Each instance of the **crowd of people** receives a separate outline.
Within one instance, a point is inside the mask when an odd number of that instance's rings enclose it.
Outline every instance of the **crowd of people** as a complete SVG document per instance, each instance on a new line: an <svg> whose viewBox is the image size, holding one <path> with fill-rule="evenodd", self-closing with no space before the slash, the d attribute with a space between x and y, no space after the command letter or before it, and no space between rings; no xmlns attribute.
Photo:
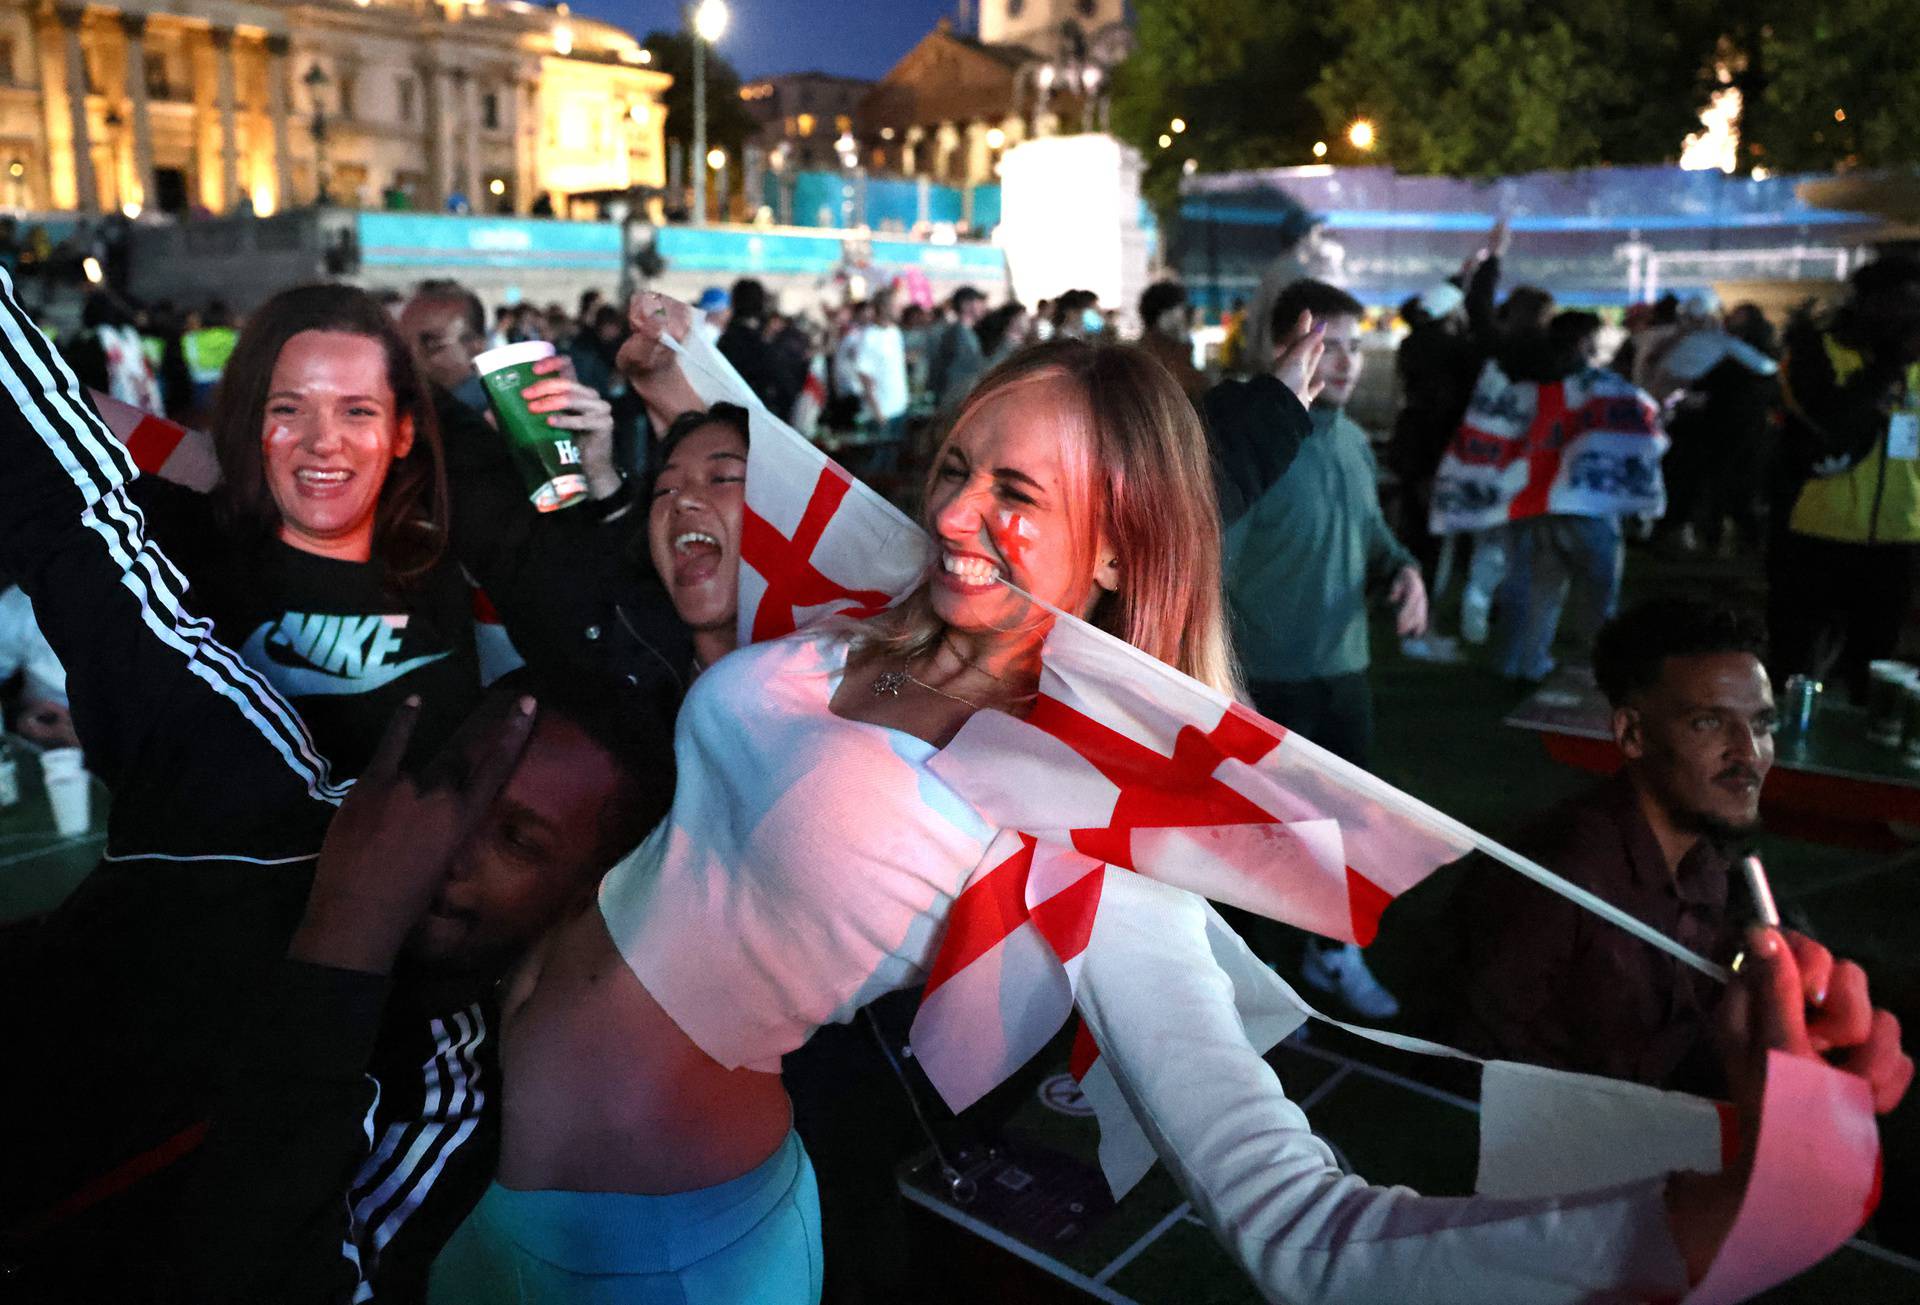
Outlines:
<svg viewBox="0 0 1920 1305"><path fill-rule="evenodd" d="M1800 934L1750 928L1730 877L1773 757L1774 682L1807 673L1854 686L1897 645L1920 528L1920 265L1892 255L1862 268L1843 307L1788 324L1783 359L1758 312L1676 302L1639 317L1604 368L1601 320L1530 286L1499 293L1503 230L1456 277L1404 306L1396 418L1371 435L1353 417L1373 315L1338 286L1299 279L1255 307L1272 352L1227 377L1193 347L1194 308L1174 280L1145 290L1134 341L1090 291L1026 307L964 287L932 305L893 285L809 318L750 278L696 297L489 306L453 279L387 298L337 283L287 288L246 315L135 308L104 289L56 352L5 288L0 342L0 677L25 669L12 727L28 740L78 742L114 800L101 864L54 912L0 926L1 1037L28 1074L7 1075L0 1257L29 1301L848 1301L938 1296L928 1265L901 1264L881 1196L911 1139L887 1139L886 1013L925 979L953 906L998 830L928 768L976 713L1028 711L1049 610L1067 611L1364 769L1373 759L1372 636L1424 639L1457 570L1459 629L1501 676L1536 684L1564 661L1591 668L1626 764L1615 779L1537 821L1522 850L1712 961L1746 960L1728 990L1492 863L1467 866L1432 1010L1385 990L1358 949L1229 912L1257 954L1366 1019L1408 1021L1473 1052L1726 1098L1752 1140L1765 1050L1829 1055L1892 1110L1913 1072L1861 969ZM1154 1145L1257 1289L1282 1300L1678 1298L1703 1277L1740 1207L1752 1146L1722 1169L1561 1198L1432 1200L1344 1174L1224 1006L1202 903L1143 894L1111 905L1142 934L1143 962L1083 974L1107 1061L1160 1128ZM680 360L690 340L711 343L762 405L919 515L936 561L913 594L884 613L740 646L750 411L701 399ZM1495 421L1580 394L1607 409L1610 433L1670 438L1662 549L1766 548L1771 619L1695 597L1618 608L1627 537L1649 513L1632 491L1541 502L1499 524L1457 529L1452 468ZM527 497L475 358L531 340L554 345L518 397L578 451L584 503L543 513ZM89 390L204 431L218 483L174 485L111 440Z"/></svg>

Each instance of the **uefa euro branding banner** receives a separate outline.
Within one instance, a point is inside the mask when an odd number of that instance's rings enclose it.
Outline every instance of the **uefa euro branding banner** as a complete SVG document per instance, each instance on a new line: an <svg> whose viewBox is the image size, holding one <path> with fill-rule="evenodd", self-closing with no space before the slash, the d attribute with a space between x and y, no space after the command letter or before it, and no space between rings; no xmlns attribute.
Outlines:
<svg viewBox="0 0 1920 1305"><path fill-rule="evenodd" d="M1552 383L1515 382L1490 360L1481 374L1462 425L1439 463L1433 490L1429 528L1436 534L1476 531L1545 514L1603 517L1662 516L1666 507L1660 461L1669 444L1652 397L1616 373L1594 368Z"/></svg>

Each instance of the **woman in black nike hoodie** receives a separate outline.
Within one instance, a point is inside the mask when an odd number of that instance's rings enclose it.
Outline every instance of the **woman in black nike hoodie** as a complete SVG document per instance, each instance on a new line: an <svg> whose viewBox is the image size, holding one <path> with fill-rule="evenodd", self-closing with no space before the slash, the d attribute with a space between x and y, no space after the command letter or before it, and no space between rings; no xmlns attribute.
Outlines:
<svg viewBox="0 0 1920 1305"><path fill-rule="evenodd" d="M468 713L482 690L473 622L477 580L502 615L521 655L552 675L596 675L610 691L677 694L686 638L656 582L614 547L628 499L624 488L581 509L541 515L527 503L500 437L425 380L391 317L371 295L347 285L312 285L284 291L263 304L244 329L215 397L211 429L222 481L205 496L144 477L132 489L151 530L192 583L194 608L213 619L215 632L294 706L338 779L358 774L398 704L414 693L424 702L415 755L430 755Z"/></svg>

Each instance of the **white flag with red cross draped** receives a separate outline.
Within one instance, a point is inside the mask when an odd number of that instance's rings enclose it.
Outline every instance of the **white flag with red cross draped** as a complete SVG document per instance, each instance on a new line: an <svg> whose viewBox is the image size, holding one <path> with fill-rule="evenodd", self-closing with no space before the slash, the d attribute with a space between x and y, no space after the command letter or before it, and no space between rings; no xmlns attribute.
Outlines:
<svg viewBox="0 0 1920 1305"><path fill-rule="evenodd" d="M927 572L932 548L924 532L909 518L770 413L715 347L694 333L686 342L672 341L687 379L704 403L732 402L748 410L750 431L746 501L741 530L738 629L743 644L782 636L828 616L864 617L877 615L912 592Z"/></svg>
<svg viewBox="0 0 1920 1305"><path fill-rule="evenodd" d="M1131 872L1330 937L1368 944L1391 900L1474 846L1456 825L1424 818L1420 806L1324 750L1086 623L1058 616L1042 648L1042 672L1033 708L1022 720L1000 712L977 712L931 764L931 770L997 826L1029 832L1002 836L956 902L913 1029L917 1057L951 1108L964 1109L1046 1045L1071 1014L1079 960L1092 938L1108 868ZM1070 1066L1101 1117L1104 1162L1117 1189L1138 1178L1144 1145L1120 1140L1137 1129L1116 1090L1105 1090L1094 1042L1082 1027Z"/></svg>
<svg viewBox="0 0 1920 1305"><path fill-rule="evenodd" d="M1435 535L1480 530L1545 514L1608 517L1664 514L1666 504L1660 461L1669 444L1652 397L1616 373L1594 368L1551 382L1512 381L1495 361L1488 361L1478 379L1464 419L1436 469L1429 525Z"/></svg>

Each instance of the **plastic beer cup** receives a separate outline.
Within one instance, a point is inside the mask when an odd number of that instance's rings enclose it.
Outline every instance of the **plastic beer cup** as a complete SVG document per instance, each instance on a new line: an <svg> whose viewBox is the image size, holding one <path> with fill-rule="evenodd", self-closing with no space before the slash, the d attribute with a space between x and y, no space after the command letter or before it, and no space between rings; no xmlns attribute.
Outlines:
<svg viewBox="0 0 1920 1305"><path fill-rule="evenodd" d="M473 360L502 431L508 440L532 502L540 512L556 511L582 501L589 491L573 434L550 427L545 415L530 412L521 392L543 378L533 370L535 363L556 353L550 342L530 341L485 351Z"/></svg>

